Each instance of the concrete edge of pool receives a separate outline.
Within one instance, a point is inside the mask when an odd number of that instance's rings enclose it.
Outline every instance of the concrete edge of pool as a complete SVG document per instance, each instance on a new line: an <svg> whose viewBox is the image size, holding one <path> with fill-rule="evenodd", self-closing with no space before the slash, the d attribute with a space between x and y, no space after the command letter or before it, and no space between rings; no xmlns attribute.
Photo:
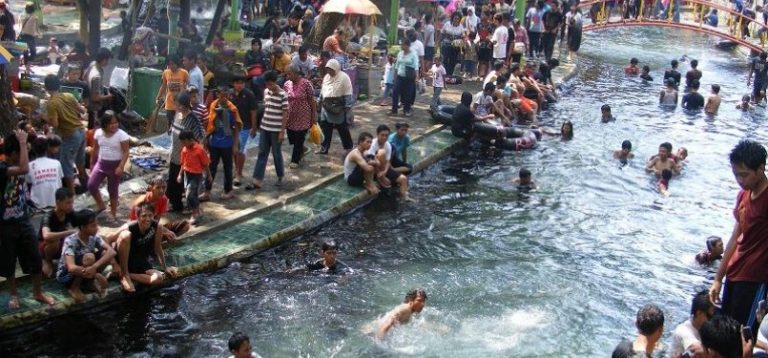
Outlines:
<svg viewBox="0 0 768 358"><path fill-rule="evenodd" d="M320 226L376 198L364 190L359 190L357 194L330 208L299 222L264 236L253 237L247 244L212 255L206 260L179 267L179 277L168 284L196 274L221 268L233 262L245 259L267 249L274 247ZM44 289L58 300L53 306L42 306L29 299L32 283L28 280L19 282L19 298L24 302L23 308L16 312L0 316L0 328L7 332L53 317L59 316L98 306L110 304L131 297L124 294L116 282L111 282L106 294L103 298L94 293L89 293L84 303L75 303L64 288L54 280L45 280ZM229 221L216 224L207 230L185 239L183 244L168 247L168 256L173 254L174 249L183 247L193 242L205 242L204 237L214 238L216 234L237 224L241 224L259 215L278 210L286 204L299 202L313 193L336 182L343 181L343 174L336 174L312 183L302 188L302 192L289 198L275 200L264 207L244 210ZM414 166L414 172L418 172L453 152L462 141L457 138L439 147L430 145L432 151L421 158ZM444 131L445 126L436 126L413 140L413 145L425 144L430 137L451 135ZM133 295L139 295L151 290L144 288ZM5 291L2 296L8 296Z"/></svg>
<svg viewBox="0 0 768 358"><path fill-rule="evenodd" d="M354 195L307 218L264 235L258 233L248 242L233 248L222 248L221 252L213 253L204 260L186 265L178 265L179 275L175 280L169 281L167 285L193 275L218 269L284 243L305 233L321 226L373 200L375 196L368 193L364 190L357 190ZM16 312L0 314L0 335L12 334L16 331L49 318L65 315L100 306L107 306L152 290L148 288L139 289L135 294L129 296L124 294L116 282L111 281L105 297L99 297L94 293L87 294L85 303L75 303L66 290L55 280L44 280L43 285L45 291L56 298L57 303L52 306L43 306L30 299L31 282L28 278L18 282L19 296L23 308ZM186 237L182 242L166 246L166 256L172 256L176 250L191 246L199 246L210 241L202 238L216 239L216 235L252 220L263 214L283 208L287 205L295 204L325 188L344 181L342 172L314 181L298 189L296 194L277 198L258 208L242 210L228 220L216 223L207 229ZM441 146L427 146L421 149L420 159L414 163L414 173L420 172L454 151L463 142L450 134L443 125L435 125L422 135L412 139L412 146L422 146L438 137L445 137L448 143L437 143ZM559 73L553 73L554 77L561 77L555 82L560 85L574 78L579 71L579 63L577 59L570 63L561 65ZM7 291L0 289L0 303L5 302L8 296ZM0 312L6 312L7 308L0 306ZM171 264L175 264L173 260L167 259ZM207 255L209 252L197 253Z"/></svg>

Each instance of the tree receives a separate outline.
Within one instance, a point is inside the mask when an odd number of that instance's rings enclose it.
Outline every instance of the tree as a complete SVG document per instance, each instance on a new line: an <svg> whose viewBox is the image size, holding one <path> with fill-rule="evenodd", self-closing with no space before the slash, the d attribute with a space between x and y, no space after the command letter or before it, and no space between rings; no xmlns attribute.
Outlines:
<svg viewBox="0 0 768 358"><path fill-rule="evenodd" d="M6 70L6 65L0 65L0 135L5 136L11 133L12 129L16 127L18 120L16 113L15 107L13 104L13 97L10 80Z"/></svg>

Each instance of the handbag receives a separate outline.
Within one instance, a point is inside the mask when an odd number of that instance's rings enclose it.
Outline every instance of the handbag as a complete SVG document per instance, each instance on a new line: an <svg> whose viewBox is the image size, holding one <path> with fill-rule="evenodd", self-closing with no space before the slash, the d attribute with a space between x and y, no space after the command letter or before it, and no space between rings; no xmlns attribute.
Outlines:
<svg viewBox="0 0 768 358"><path fill-rule="evenodd" d="M525 47L525 43L523 42L515 42L514 44L512 53L515 54L522 54L524 51Z"/></svg>
<svg viewBox="0 0 768 358"><path fill-rule="evenodd" d="M322 106L328 113L335 114L339 114L345 111L345 102L344 97L331 97L329 98L323 98Z"/></svg>
<svg viewBox="0 0 768 358"><path fill-rule="evenodd" d="M318 124L316 123L310 128L309 133L309 139L310 143L312 143L316 145L320 145L322 143L323 139L323 135L321 130Z"/></svg>

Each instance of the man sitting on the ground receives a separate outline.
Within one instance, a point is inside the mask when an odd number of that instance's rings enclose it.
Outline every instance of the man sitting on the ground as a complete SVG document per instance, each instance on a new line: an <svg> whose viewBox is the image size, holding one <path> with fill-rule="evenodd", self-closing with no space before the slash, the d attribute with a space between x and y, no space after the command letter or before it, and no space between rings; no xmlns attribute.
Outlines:
<svg viewBox="0 0 768 358"><path fill-rule="evenodd" d="M107 281L101 272L110 262L114 263L115 251L98 234L97 214L93 210L85 209L77 212L74 217L74 225L78 227L78 231L65 239L57 272L57 281L65 286L76 302L83 302L85 298L81 288L93 286L98 293L102 295L105 293Z"/></svg>
<svg viewBox="0 0 768 358"><path fill-rule="evenodd" d="M366 154L374 155L379 163L376 167L376 179L381 186L385 188L390 188L394 183L399 186L401 199L410 200L408 193L408 181L406 176L397 172L391 167L390 162L392 155L392 146L388 141L390 130L388 126L380 124L377 128L377 137L373 142Z"/></svg>
<svg viewBox="0 0 768 358"><path fill-rule="evenodd" d="M665 142L659 145L658 155L651 158L646 165L646 171L651 172L658 177L660 177L663 170L668 169L672 171L676 175L680 173L680 167L671 156L672 146L669 142Z"/></svg>
<svg viewBox="0 0 768 358"><path fill-rule="evenodd" d="M43 216L40 232L39 248L43 260L42 264L43 276L50 278L53 274L53 260L58 260L61 256L62 247L65 239L71 235L77 232L73 224L74 215L73 211L74 195L68 188L58 188L55 193L55 209L47 213Z"/></svg>
<svg viewBox="0 0 768 358"><path fill-rule="evenodd" d="M408 175L412 172L413 166L407 163L407 149L410 145L410 137L407 133L409 129L409 124L404 122L396 123L396 132L389 135L388 141L391 145L393 150L391 161L391 165L394 170L402 174Z"/></svg>
<svg viewBox="0 0 768 358"><path fill-rule="evenodd" d="M708 291L700 291L693 297L691 308L691 315L688 320L678 325L674 330L672 336L672 342L670 346L670 357L675 358L679 358L685 352L690 352L690 356L701 356L704 352L702 344L701 346L699 331L703 324L709 320L715 314L715 308L709 300Z"/></svg>
<svg viewBox="0 0 768 358"><path fill-rule="evenodd" d="M424 289L415 289L408 292L405 297L404 302L386 314L380 327L376 334L376 338L380 340L384 338L387 333L397 324L405 324L409 322L411 317L414 313L420 313L425 305L427 299L427 295Z"/></svg>
<svg viewBox="0 0 768 358"><path fill-rule="evenodd" d="M375 156L371 155L365 154L372 145L373 137L369 132L363 132L359 134L357 146L351 151L347 155L344 162L344 175L345 179L350 186L362 186L372 194L378 194L380 190L374 181L374 173L379 163Z"/></svg>
<svg viewBox="0 0 768 358"><path fill-rule="evenodd" d="M639 334L634 341L624 340L616 346L611 357L630 357L643 356L652 357L655 347L663 332L664 320L664 314L657 305L649 304L642 307L637 313L636 320L636 324Z"/></svg>
<svg viewBox="0 0 768 358"><path fill-rule="evenodd" d="M144 203L137 208L138 221L130 224L126 230L121 232L117 241L118 259L123 275L121 279L123 290L130 293L135 291L133 281L150 286L160 285L164 283L166 274L173 278L177 275L177 268L166 264L165 256L162 246L162 232L159 228L158 222L154 220L154 207L150 204ZM155 256L159 264L164 268L164 272L155 269L149 260L151 256Z"/></svg>

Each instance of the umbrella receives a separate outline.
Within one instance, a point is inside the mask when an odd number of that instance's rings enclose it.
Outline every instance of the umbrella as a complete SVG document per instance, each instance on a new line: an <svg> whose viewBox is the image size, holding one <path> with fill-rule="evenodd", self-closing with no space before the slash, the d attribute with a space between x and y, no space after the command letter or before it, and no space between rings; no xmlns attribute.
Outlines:
<svg viewBox="0 0 768 358"><path fill-rule="evenodd" d="M6 48L1 45L0 46L0 64L9 64L13 57L13 56Z"/></svg>
<svg viewBox="0 0 768 358"><path fill-rule="evenodd" d="M322 13L338 13L346 15L363 15L367 16L378 15L382 15L382 14L378 7L369 0L330 0L324 4L321 10Z"/></svg>

